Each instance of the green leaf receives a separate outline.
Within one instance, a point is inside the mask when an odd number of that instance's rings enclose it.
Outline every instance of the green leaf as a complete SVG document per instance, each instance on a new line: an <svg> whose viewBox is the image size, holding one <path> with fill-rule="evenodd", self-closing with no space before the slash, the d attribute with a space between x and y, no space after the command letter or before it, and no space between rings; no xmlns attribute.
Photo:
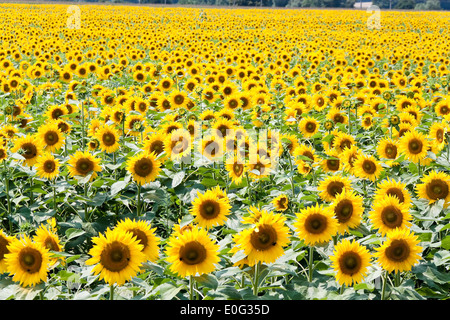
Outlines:
<svg viewBox="0 0 450 320"><path fill-rule="evenodd" d="M172 179L172 188L174 188L181 184L185 176L185 172L184 171L180 171L175 174Z"/></svg>

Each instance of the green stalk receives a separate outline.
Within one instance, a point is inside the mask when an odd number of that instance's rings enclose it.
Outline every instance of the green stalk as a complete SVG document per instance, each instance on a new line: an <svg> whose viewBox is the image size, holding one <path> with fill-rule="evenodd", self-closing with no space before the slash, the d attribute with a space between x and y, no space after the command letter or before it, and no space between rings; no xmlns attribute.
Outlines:
<svg viewBox="0 0 450 320"><path fill-rule="evenodd" d="M259 276L260 263L259 261L255 264L254 268L254 272L253 289L253 294L256 296L258 296L258 292L259 290L258 286Z"/></svg>
<svg viewBox="0 0 450 320"><path fill-rule="evenodd" d="M137 197L137 216L140 216L141 214L140 210L141 208L141 186L138 182L137 187L137 192L138 190Z"/></svg>
<svg viewBox="0 0 450 320"><path fill-rule="evenodd" d="M309 282L312 282L313 274L313 259L314 247L312 246L310 246L309 257L309 263L308 278Z"/></svg>
<svg viewBox="0 0 450 320"><path fill-rule="evenodd" d="M195 280L191 274L189 277L189 300L194 300L194 282Z"/></svg>
<svg viewBox="0 0 450 320"><path fill-rule="evenodd" d="M295 187L293 175L293 167L292 160L290 154L288 154L288 156L290 167L290 171L291 177L290 179L292 192L293 200L295 197Z"/></svg>
<svg viewBox="0 0 450 320"><path fill-rule="evenodd" d="M112 283L110 286L110 295L109 300L114 300L114 286Z"/></svg>
<svg viewBox="0 0 450 320"><path fill-rule="evenodd" d="M383 284L382 289L381 300L385 300L386 298L386 288L388 273L386 270L383 278Z"/></svg>

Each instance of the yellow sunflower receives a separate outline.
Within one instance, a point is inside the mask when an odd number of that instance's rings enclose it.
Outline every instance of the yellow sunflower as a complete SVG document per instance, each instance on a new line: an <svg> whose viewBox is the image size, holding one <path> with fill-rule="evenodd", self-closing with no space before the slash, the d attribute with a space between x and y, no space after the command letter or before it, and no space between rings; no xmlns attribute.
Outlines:
<svg viewBox="0 0 450 320"><path fill-rule="evenodd" d="M56 159L54 155L50 153L44 153L43 155L39 157L36 163L36 167L37 175L42 178L46 179L51 180L55 179L59 174L59 170L60 164L58 159Z"/></svg>
<svg viewBox="0 0 450 320"><path fill-rule="evenodd" d="M121 285L130 280L140 272L140 267L147 259L143 251L143 247L133 233L124 231L121 229L110 229L108 228L104 234L92 238L93 246L89 251L90 258L86 261L86 265L94 265L91 272L95 275L100 275L100 280L103 280L110 285L116 284Z"/></svg>
<svg viewBox="0 0 450 320"><path fill-rule="evenodd" d="M33 286L44 281L46 281L49 269L50 254L48 249L44 247L40 244L32 241L32 239L26 235L18 239L14 239L7 247L9 253L5 254L5 260L9 274L13 276L12 280L20 283L20 285L25 287L29 286Z"/></svg>
<svg viewBox="0 0 450 320"><path fill-rule="evenodd" d="M119 139L119 134L118 130L111 126L105 125L99 128L98 128L96 132L95 133L95 137L99 142L99 149L107 153L111 153L115 152L120 148Z"/></svg>
<svg viewBox="0 0 450 320"><path fill-rule="evenodd" d="M116 224L116 228L125 232L130 232L137 239L139 244L142 245L142 251L145 255L148 260L154 262L158 259L159 255L159 250L160 238L156 236L156 228L152 228L150 223L146 221L142 220L132 220L129 218L125 218L124 220L121 220Z"/></svg>
<svg viewBox="0 0 450 320"><path fill-rule="evenodd" d="M400 203L405 203L409 208L412 204L411 197L406 184L401 182L402 181L397 181L388 177L384 180L377 184L377 189L375 190L374 203L381 199L387 195L395 196L399 199Z"/></svg>
<svg viewBox="0 0 450 320"><path fill-rule="evenodd" d="M377 199L378 201L373 203L372 207L372 211L369 212L369 218L371 221L373 229L378 229L379 232L384 236L387 232L396 228L409 228L411 224L412 217L409 211L409 207L405 203L401 203L397 197L393 195L387 195L382 198Z"/></svg>
<svg viewBox="0 0 450 320"><path fill-rule="evenodd" d="M343 234L348 231L357 227L361 222L364 211L363 201L363 197L357 194L353 191L344 189L341 193L337 194L330 207L334 213L335 217L338 221L338 233Z"/></svg>
<svg viewBox="0 0 450 320"><path fill-rule="evenodd" d="M8 248L9 244L14 240L14 237L12 237L6 234L3 230L4 229L0 229L0 274L7 272L7 266L5 258L5 255L9 253L10 252Z"/></svg>
<svg viewBox="0 0 450 320"><path fill-rule="evenodd" d="M60 252L62 251L62 247L61 242L56 230L56 221L53 217L47 224L42 224L37 228L36 233L33 238L33 241L40 244L43 247L48 249L49 251ZM60 258L55 258L49 257L49 264L52 265L57 263Z"/></svg>
<svg viewBox="0 0 450 320"><path fill-rule="evenodd" d="M43 147L39 139L37 139L35 135L29 135L20 137L15 140L12 148L11 149L11 153L18 153L24 158L23 163L24 164L31 167L35 164L38 158L42 153Z"/></svg>
<svg viewBox="0 0 450 320"><path fill-rule="evenodd" d="M332 256L329 257L332 262L332 266L336 273L336 279L340 285L345 285L350 286L362 282L368 271L368 269L371 264L371 255L367 248L354 240L343 239L342 241L335 245Z"/></svg>
<svg viewBox="0 0 450 320"><path fill-rule="evenodd" d="M383 169L380 163L374 156L370 155L361 154L354 162L355 176L364 179L368 179L372 181L376 181L380 176Z"/></svg>
<svg viewBox="0 0 450 320"><path fill-rule="evenodd" d="M390 272L396 271L397 272L401 272L410 271L413 266L421 259L420 253L422 252L422 247L418 246L419 241L417 236L413 232L406 228L400 229L396 228L386 234L386 241L379 247L374 249L377 251L373 254L382 268Z"/></svg>
<svg viewBox="0 0 450 320"><path fill-rule="evenodd" d="M161 170L161 162L155 158L157 156L153 153L141 152L127 160L127 170L132 174L133 178L139 185L143 185L150 182L154 181L158 176Z"/></svg>
<svg viewBox="0 0 450 320"><path fill-rule="evenodd" d="M418 163L423 161L427 155L429 144L427 137L422 133L415 130L411 130L406 132L400 140L399 145L399 151L405 155L407 159L414 163Z"/></svg>
<svg viewBox="0 0 450 320"><path fill-rule="evenodd" d="M315 135L318 131L320 126L320 124L318 120L310 116L309 116L302 118L299 123L299 128L304 138L310 138Z"/></svg>
<svg viewBox="0 0 450 320"><path fill-rule="evenodd" d="M352 191L351 180L347 177L339 174L337 175L329 175L323 180L319 182L317 189L320 193L319 194L322 200L329 202L333 201L337 195L342 193L344 190L348 191Z"/></svg>
<svg viewBox="0 0 450 320"><path fill-rule="evenodd" d="M305 242L305 244L313 246L313 245L320 244L330 241L334 235L336 235L338 231L338 221L334 215L334 211L329 208L317 203L316 206L311 206L303 209L298 213L296 215L296 219L293 226L298 234L299 238Z"/></svg>
<svg viewBox="0 0 450 320"><path fill-rule="evenodd" d="M209 229L215 226L219 226L224 224L228 217L227 217L230 213L231 206L225 198L218 197L215 192L206 192L203 194L198 192L196 198L192 202L192 207L189 212L194 216L194 220L199 226L204 228Z"/></svg>
<svg viewBox="0 0 450 320"><path fill-rule="evenodd" d="M281 194L271 201L277 211L284 211L288 209L289 205L289 201L288 197L284 194Z"/></svg>
<svg viewBox="0 0 450 320"><path fill-rule="evenodd" d="M440 172L433 170L428 173L422 177L422 183L416 185L417 194L419 198L426 199L428 200L430 204L435 202L441 199L444 199L444 207L447 208L450 203L450 176L444 172Z"/></svg>
<svg viewBox="0 0 450 320"><path fill-rule="evenodd" d="M95 157L88 151L76 151L75 154L71 155L68 161L68 167L69 175L72 177L78 176L85 177L91 174L90 181L91 181L97 177L97 172L103 170L99 164L101 159Z"/></svg>
<svg viewBox="0 0 450 320"><path fill-rule="evenodd" d="M169 238L165 252L167 256L166 261L170 264L169 269L181 277L194 276L211 273L216 269L216 266L220 260L218 253L219 247L207 232L205 229L194 226L192 228Z"/></svg>
<svg viewBox="0 0 450 320"><path fill-rule="evenodd" d="M233 237L234 243L243 251L247 257L249 267L252 266L259 262L264 263L271 263L273 262L284 254L284 247L289 244L289 229L286 224L286 218L280 214L275 214L271 212L261 211L261 215L255 223L254 225L241 231L241 232Z"/></svg>
<svg viewBox="0 0 450 320"><path fill-rule="evenodd" d="M182 129L177 129L167 135L166 139L164 143L166 153L171 160L179 160L190 155L192 147L192 139L188 130Z"/></svg>

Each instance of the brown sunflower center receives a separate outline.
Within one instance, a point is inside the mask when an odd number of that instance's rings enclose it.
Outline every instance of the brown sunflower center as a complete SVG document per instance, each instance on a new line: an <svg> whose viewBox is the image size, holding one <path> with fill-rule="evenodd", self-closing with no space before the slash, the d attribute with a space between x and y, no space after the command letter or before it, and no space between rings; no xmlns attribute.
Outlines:
<svg viewBox="0 0 450 320"><path fill-rule="evenodd" d="M327 218L324 216L320 214L316 213L309 216L307 218L305 222L305 228L307 232L314 234L320 234L324 232L325 229L326 231L327 225Z"/></svg>
<svg viewBox="0 0 450 320"><path fill-rule="evenodd" d="M376 170L376 166L374 162L369 160L365 160L362 165L363 170L368 174L374 174Z"/></svg>
<svg viewBox="0 0 450 320"><path fill-rule="evenodd" d="M53 131L49 131L45 133L44 138L46 144L50 146L54 145L54 144L58 143L59 139L59 136L57 132Z"/></svg>
<svg viewBox="0 0 450 320"><path fill-rule="evenodd" d="M114 145L116 141L116 139L114 134L109 132L107 132L102 135L102 140L105 145L109 147L110 146Z"/></svg>
<svg viewBox="0 0 450 320"><path fill-rule="evenodd" d="M185 99L183 95L176 95L174 98L174 102L178 105L184 104L183 103Z"/></svg>
<svg viewBox="0 0 450 320"><path fill-rule="evenodd" d="M206 258L207 256L207 252L205 248L202 244L197 241L192 241L185 244L185 245L181 247L179 253L180 257L179 259L186 264L190 265L194 265L202 263Z"/></svg>
<svg viewBox="0 0 450 320"><path fill-rule="evenodd" d="M449 192L448 184L444 181L439 179L432 179L426 186L426 192L429 198L433 200L441 199L445 199L448 196Z"/></svg>
<svg viewBox="0 0 450 320"><path fill-rule="evenodd" d="M314 132L316 128L316 124L313 122L308 122L305 126L306 131L309 133L310 133Z"/></svg>
<svg viewBox="0 0 450 320"><path fill-rule="evenodd" d="M124 244L115 240L114 242L107 244L103 250L100 257L100 261L103 267L112 272L119 272L127 267L130 261L131 257L130 251L128 247Z"/></svg>
<svg viewBox="0 0 450 320"><path fill-rule="evenodd" d="M334 210L337 218L340 223L344 223L348 221L351 217L353 212L353 205L351 200L345 199L339 202L336 206Z"/></svg>
<svg viewBox="0 0 450 320"><path fill-rule="evenodd" d="M391 228L394 228L399 227L402 225L403 215L400 209L393 205L389 205L384 208L383 209L381 213L381 218L383 223L387 226Z"/></svg>
<svg viewBox="0 0 450 320"><path fill-rule="evenodd" d="M147 247L148 243L148 238L144 231L141 230L137 228L135 228L127 231L131 232L131 233L135 236L139 243L139 244L143 245L144 248Z"/></svg>
<svg viewBox="0 0 450 320"><path fill-rule="evenodd" d="M403 194L402 190L401 190L397 188L390 188L386 191L386 195L396 196L399 200L400 203L403 203L405 200L405 198Z"/></svg>
<svg viewBox="0 0 450 320"><path fill-rule="evenodd" d="M329 170L330 170L334 171L339 170L339 160L337 159L328 159L327 161L326 159L326 164Z"/></svg>
<svg viewBox="0 0 450 320"><path fill-rule="evenodd" d="M159 154L162 152L163 152L164 147L164 143L163 142L158 140L153 142L150 147L150 151L153 152L158 155Z"/></svg>
<svg viewBox="0 0 450 320"><path fill-rule="evenodd" d="M37 153L37 146L32 143L24 143L21 147L21 148L23 151L22 155L26 160L36 157Z"/></svg>
<svg viewBox="0 0 450 320"><path fill-rule="evenodd" d="M397 155L397 148L396 146L392 144L388 144L385 148L385 153L388 159L395 159Z"/></svg>
<svg viewBox="0 0 450 320"><path fill-rule="evenodd" d="M406 260L409 257L410 253L410 249L408 243L404 240L400 239L396 239L394 240L393 240L389 247L386 249L385 254L388 259L395 262L402 262Z"/></svg>
<svg viewBox="0 0 450 320"><path fill-rule="evenodd" d="M241 176L243 172L244 168L244 165L242 164L235 163L233 166L233 171L236 176Z"/></svg>
<svg viewBox="0 0 450 320"><path fill-rule="evenodd" d="M48 237L44 240L44 244L46 248L52 251L59 251L59 247L57 243L53 237Z"/></svg>
<svg viewBox="0 0 450 320"><path fill-rule="evenodd" d="M46 160L43 165L43 168L44 172L49 173L53 173L55 171L56 167L56 165L54 161L52 160Z"/></svg>
<svg viewBox="0 0 450 320"><path fill-rule="evenodd" d="M340 257L339 262L340 269L343 273L348 275L352 275L358 272L361 267L361 258L357 253L353 252L350 251L345 253Z"/></svg>
<svg viewBox="0 0 450 320"><path fill-rule="evenodd" d="M408 149L410 153L415 154L419 154L421 151L422 153L423 146L423 142L418 139L412 139L408 144Z"/></svg>
<svg viewBox="0 0 450 320"><path fill-rule="evenodd" d="M153 163L150 159L146 158L142 158L137 161L136 162L134 166L134 170L137 175L141 177L146 177L152 173L153 171Z"/></svg>
<svg viewBox="0 0 450 320"><path fill-rule="evenodd" d="M251 233L250 241L253 247L257 250L266 250L273 246L275 246L277 242L277 232L272 226L263 224L265 225L261 225Z"/></svg>
<svg viewBox="0 0 450 320"><path fill-rule="evenodd" d="M2 261L4 257L5 254L9 253L9 251L7 247L9 244L9 243L5 237L0 236L0 261Z"/></svg>
<svg viewBox="0 0 450 320"><path fill-rule="evenodd" d="M27 248L22 249L19 254L19 260L21 268L27 272L31 274L35 273L39 271L42 265L42 261L43 259L41 253L37 250L36 249L27 247Z"/></svg>
<svg viewBox="0 0 450 320"><path fill-rule="evenodd" d="M93 162L90 159L86 158L82 158L78 160L76 164L76 170L82 175L86 175L93 170L94 166Z"/></svg>
<svg viewBox="0 0 450 320"><path fill-rule="evenodd" d="M442 143L444 139L444 131L442 129L438 129L436 132L436 138L440 144L441 143Z"/></svg>
<svg viewBox="0 0 450 320"><path fill-rule="evenodd" d="M200 209L199 211L201 216L206 219L212 219L217 217L220 213L220 206L218 202L216 201L210 200L206 200L200 205Z"/></svg>
<svg viewBox="0 0 450 320"><path fill-rule="evenodd" d="M333 197L336 197L336 195L341 193L344 187L344 183L343 183L339 181L331 181L327 186L327 193Z"/></svg>

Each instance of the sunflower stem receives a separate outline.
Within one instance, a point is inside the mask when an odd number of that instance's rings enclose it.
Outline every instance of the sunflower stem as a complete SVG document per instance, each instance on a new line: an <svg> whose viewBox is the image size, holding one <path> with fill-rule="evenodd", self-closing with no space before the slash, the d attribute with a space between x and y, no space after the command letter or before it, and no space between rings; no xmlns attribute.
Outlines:
<svg viewBox="0 0 450 320"><path fill-rule="evenodd" d="M293 167L292 160L290 154L288 154L289 163L290 167L290 171L291 177L290 179L292 192L293 200L295 197L295 188L293 171Z"/></svg>
<svg viewBox="0 0 450 320"><path fill-rule="evenodd" d="M84 110L84 106L82 101L81 103L81 109L82 131L82 150L86 149L85 148L85 125Z"/></svg>
<svg viewBox="0 0 450 320"><path fill-rule="evenodd" d="M33 183L33 178L30 174L29 184L30 182L30 203L31 205L34 204L34 198L32 189Z"/></svg>
<svg viewBox="0 0 450 320"><path fill-rule="evenodd" d="M195 280L193 276L191 274L189 277L189 300L194 300L194 282Z"/></svg>
<svg viewBox="0 0 450 320"><path fill-rule="evenodd" d="M137 184L137 216L139 217L141 214L140 210L141 208L141 184Z"/></svg>
<svg viewBox="0 0 450 320"><path fill-rule="evenodd" d="M110 286L110 300L114 300L114 286L112 283Z"/></svg>
<svg viewBox="0 0 450 320"><path fill-rule="evenodd" d="M255 264L254 268L254 272L253 289L253 294L256 296L258 296L258 292L259 290L258 286L259 276L260 263L259 261Z"/></svg>
<svg viewBox="0 0 450 320"><path fill-rule="evenodd" d="M381 300L385 300L386 298L386 288L388 273L386 270L383 278L383 284L382 289Z"/></svg>
<svg viewBox="0 0 450 320"><path fill-rule="evenodd" d="M251 204L252 201L251 188L249 174L248 176L248 172L246 172L247 185L248 197Z"/></svg>
<svg viewBox="0 0 450 320"><path fill-rule="evenodd" d="M309 257L309 264L308 262L309 267L308 278L309 282L312 282L313 274L313 260L314 246L310 246Z"/></svg>

